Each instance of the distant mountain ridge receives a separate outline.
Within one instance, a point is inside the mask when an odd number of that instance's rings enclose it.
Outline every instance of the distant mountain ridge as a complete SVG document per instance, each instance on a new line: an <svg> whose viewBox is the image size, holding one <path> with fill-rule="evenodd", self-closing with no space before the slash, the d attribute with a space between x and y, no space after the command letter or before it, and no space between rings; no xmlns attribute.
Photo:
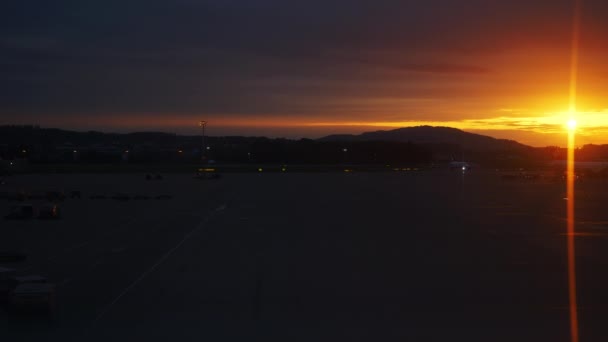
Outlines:
<svg viewBox="0 0 608 342"><path fill-rule="evenodd" d="M344 134L331 135L318 139L321 141L342 141L346 142L359 141L381 141L410 142L418 144L448 144L459 145L461 148L473 150L508 150L531 149L532 147L525 145L513 140L503 139L499 139L484 135L466 132L455 128L439 126L417 126L413 127L405 127L392 130L382 130L370 132L366 132L358 135Z"/></svg>

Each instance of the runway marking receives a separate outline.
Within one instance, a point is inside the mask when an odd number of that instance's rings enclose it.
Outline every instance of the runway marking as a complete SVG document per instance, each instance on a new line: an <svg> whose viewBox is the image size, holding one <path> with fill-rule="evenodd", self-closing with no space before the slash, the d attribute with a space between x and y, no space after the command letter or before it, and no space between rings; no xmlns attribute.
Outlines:
<svg viewBox="0 0 608 342"><path fill-rule="evenodd" d="M224 204L217 208L203 219L189 232L184 237L184 238L168 251L155 263L151 267L145 271L129 285L115 298L101 311L93 321L94 324L99 321L118 301L150 274L153 272L190 238L196 233L203 228L208 221L213 217L213 214L224 210L228 207Z"/></svg>

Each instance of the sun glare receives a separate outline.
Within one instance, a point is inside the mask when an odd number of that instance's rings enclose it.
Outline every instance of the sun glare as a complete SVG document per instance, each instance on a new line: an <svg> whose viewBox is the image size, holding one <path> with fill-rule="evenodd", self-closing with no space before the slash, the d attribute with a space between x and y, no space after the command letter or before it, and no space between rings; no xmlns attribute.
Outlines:
<svg viewBox="0 0 608 342"><path fill-rule="evenodd" d="M576 129L577 125L577 121L574 119L569 119L566 124L568 130L573 131Z"/></svg>

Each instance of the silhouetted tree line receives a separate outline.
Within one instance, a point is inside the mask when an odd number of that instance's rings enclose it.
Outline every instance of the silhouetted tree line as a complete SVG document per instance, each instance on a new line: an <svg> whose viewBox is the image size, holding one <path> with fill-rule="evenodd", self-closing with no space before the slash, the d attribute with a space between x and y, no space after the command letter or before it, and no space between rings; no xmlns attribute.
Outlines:
<svg viewBox="0 0 608 342"><path fill-rule="evenodd" d="M575 153L575 159L579 161L608 161L608 145L603 145L587 144L580 147L576 148ZM552 160L567 160L567 149L565 148L554 146L543 147L542 149L544 153L542 153Z"/></svg>
<svg viewBox="0 0 608 342"><path fill-rule="evenodd" d="M608 145L601 145L587 144L576 150L576 154L577 160L586 161L608 161Z"/></svg>
<svg viewBox="0 0 608 342"><path fill-rule="evenodd" d="M84 162L88 163L129 162L199 162L203 156L210 161L243 163L249 162L262 163L429 163L433 157L431 149L424 146L411 143L371 141L359 142L329 142L306 139L297 140L283 139L271 139L263 137L206 137L204 154L201 136L179 136L172 134L151 132L123 134L93 132L78 132L55 129L45 129L34 126L0 126L0 156L4 159L26 158L32 162Z"/></svg>
<svg viewBox="0 0 608 342"><path fill-rule="evenodd" d="M566 149L558 147L548 147L538 148L526 147L497 150L477 149L462 150L458 144L417 144L409 142L381 141L346 141L302 139L298 140L235 136L207 137L204 145L209 148L204 150L201 136L181 136L174 134L158 132L147 132L123 134L90 131L81 132L44 128L32 125L20 126L0 126L0 158L9 160L16 159L25 159L35 163L54 163L59 162L82 163L109 163L124 162L135 163L156 162L197 163L203 156L208 160L227 163L316 163L329 164L334 163L359 164L363 163L386 164L427 163L434 161L462 160L494 167L523 167L539 165L552 160L562 160L566 158ZM608 161L608 145L585 145L575 151L577 160L590 161Z"/></svg>

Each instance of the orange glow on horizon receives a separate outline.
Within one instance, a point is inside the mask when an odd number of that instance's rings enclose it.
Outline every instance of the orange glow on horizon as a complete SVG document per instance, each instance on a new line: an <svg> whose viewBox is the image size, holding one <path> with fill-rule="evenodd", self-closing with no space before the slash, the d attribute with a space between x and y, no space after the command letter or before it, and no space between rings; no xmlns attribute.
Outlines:
<svg viewBox="0 0 608 342"><path fill-rule="evenodd" d="M71 128L110 131L116 130L124 132L153 131L176 132L183 134L198 134L200 118L206 119L210 135L242 135L265 135L281 137L302 137L313 138L327 135L344 133L357 134L367 131L395 129L403 127L424 126L437 126L450 127L496 137L514 140L533 146L546 146L551 145L564 146L565 135L564 123L573 116L568 111L538 114L528 113L524 116L513 113L516 109L496 109L497 116L475 119L443 120L407 120L387 121L332 119L331 115L324 115L328 120L319 120L317 116L306 117L301 115L294 116L259 115L255 117L239 114L224 115L218 114L197 114L169 115L151 114L142 119L142 113L108 115L94 121L87 117L66 117L60 120L54 119L51 127L61 126ZM576 112L576 126L579 144L590 143L600 144L608 142L608 109Z"/></svg>

